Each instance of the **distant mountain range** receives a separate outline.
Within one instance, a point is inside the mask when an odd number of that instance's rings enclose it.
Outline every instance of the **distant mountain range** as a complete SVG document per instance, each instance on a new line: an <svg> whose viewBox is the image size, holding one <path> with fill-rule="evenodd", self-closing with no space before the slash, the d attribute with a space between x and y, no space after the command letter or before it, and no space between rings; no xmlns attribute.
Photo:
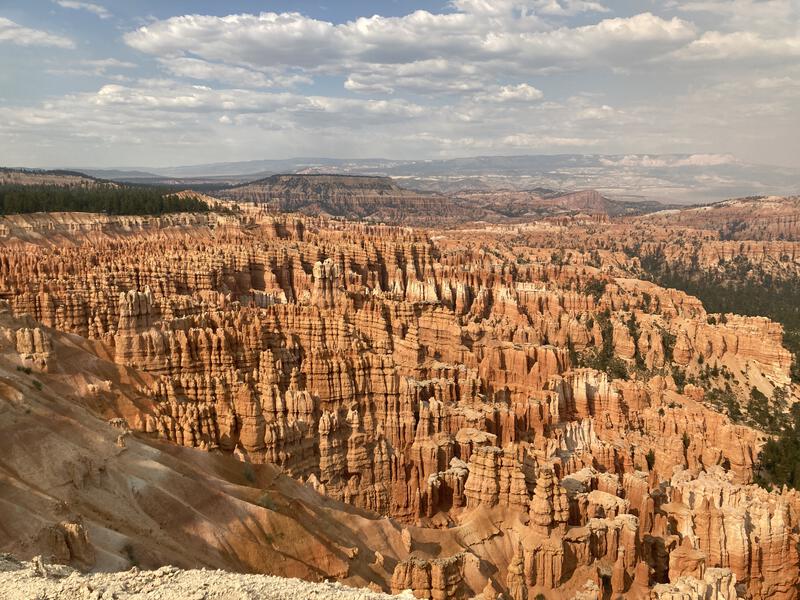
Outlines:
<svg viewBox="0 0 800 600"><path fill-rule="evenodd" d="M746 163L727 155L687 154L653 155L567 155L483 156L457 159L423 160L300 158L217 163L162 168L110 169L78 169L96 177L121 181L176 184L219 183L237 184L283 173L311 174L318 173L389 176L405 187L419 190L451 193L468 191L527 190L542 188L568 191L594 188L605 196L618 200L654 200L670 203L708 203L727 198L754 195L791 195L800 191L800 169Z"/></svg>

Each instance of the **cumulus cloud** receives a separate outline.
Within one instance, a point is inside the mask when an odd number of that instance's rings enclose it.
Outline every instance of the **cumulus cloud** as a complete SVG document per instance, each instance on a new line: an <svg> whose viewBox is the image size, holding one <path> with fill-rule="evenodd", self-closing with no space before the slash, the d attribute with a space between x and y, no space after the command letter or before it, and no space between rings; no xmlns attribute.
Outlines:
<svg viewBox="0 0 800 600"><path fill-rule="evenodd" d="M643 62L684 44L695 36L694 27L689 23L677 18L667 20L650 13L643 13L631 17L605 19L596 24L573 28L562 28L549 32L528 36L520 40L510 40L517 43L517 51L522 65L544 69L548 67L577 69L592 66L624 67Z"/></svg>
<svg viewBox="0 0 800 600"><path fill-rule="evenodd" d="M715 31L705 32L699 39L693 41L685 47L675 52L674 56L689 61L714 60L718 61L723 60L727 61L745 59L767 59L772 58L784 61L789 58L800 56L800 35L791 37L771 38L765 38L755 32L745 32L723 33Z"/></svg>
<svg viewBox="0 0 800 600"><path fill-rule="evenodd" d="M477 66L443 58L439 58L396 65L384 64L376 64L366 65L357 72L350 73L344 83L345 89L357 92L370 93L374 92L392 94L398 91L404 91L421 94L461 93L478 91L485 87L485 79Z"/></svg>
<svg viewBox="0 0 800 600"><path fill-rule="evenodd" d="M239 62L259 66L294 65L311 68L321 64L336 62L344 58L345 42L332 24L307 18L298 13L262 13L258 15L239 14L221 17L198 15L179 16L156 22L125 34L124 39L132 47L145 53L162 56L177 56L190 54L209 61Z"/></svg>
<svg viewBox="0 0 800 600"><path fill-rule="evenodd" d="M414 90L441 76L444 64L454 69L444 76L448 83L438 87L464 90L472 88L477 77L517 74L634 65L675 49L695 36L691 24L676 17L665 19L649 13L603 20L595 24L578 27L545 27L536 15L505 13L502 5L472 0L455 4L463 12L435 14L420 10L402 17L374 16L336 25L294 13L216 16L186 15L154 22L124 35L126 43L140 51L162 57L187 57L229 65L233 68L303 70L309 73L347 74L347 88L356 91L394 91L407 85ZM386 73L390 68L398 75L392 83ZM484 13L498 14L497 18L485 18ZM504 3L507 9L520 3Z"/></svg>
<svg viewBox="0 0 800 600"><path fill-rule="evenodd" d="M103 19L109 19L112 15L104 6L92 3L72 0L54 0L55 3L63 8L86 11L91 13Z"/></svg>
<svg viewBox="0 0 800 600"><path fill-rule="evenodd" d="M449 4L462 12L484 16L507 16L515 13L531 16L538 14L547 15L569 16L584 12L609 12L608 8L598 2L582 0L454 0Z"/></svg>
<svg viewBox="0 0 800 600"><path fill-rule="evenodd" d="M610 12L608 8L598 2L579 0L537 0L534 4L538 12L548 15L569 16L584 12Z"/></svg>
<svg viewBox="0 0 800 600"><path fill-rule="evenodd" d="M22 46L45 46L69 49L75 47L74 42L69 38L44 31L25 27L20 25L9 19L0 17L0 43L6 42Z"/></svg>

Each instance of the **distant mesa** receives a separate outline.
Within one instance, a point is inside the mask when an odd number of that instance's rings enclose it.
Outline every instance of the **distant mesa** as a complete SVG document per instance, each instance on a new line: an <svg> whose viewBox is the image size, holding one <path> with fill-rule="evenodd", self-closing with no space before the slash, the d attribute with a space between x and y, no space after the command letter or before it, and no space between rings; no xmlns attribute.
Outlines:
<svg viewBox="0 0 800 600"><path fill-rule="evenodd" d="M491 192L482 191L447 194L406 189L389 177L330 174L278 174L243 185L215 192L220 197L241 202L252 202L280 212L297 212L309 215L320 215L404 225L435 226L446 226L470 222L509 223L521 222L562 215L616 216L626 214L635 214L664 209L664 205L652 202L623 202L611 200L594 190L585 190L565 193L542 189L531 191L500 190Z"/></svg>
<svg viewBox="0 0 800 600"><path fill-rule="evenodd" d="M67 186L91 186L96 184L100 181L96 178L77 171L57 170L19 169L6 168L0 167L0 185L44 185Z"/></svg>
<svg viewBox="0 0 800 600"><path fill-rule="evenodd" d="M732 199L704 206L655 213L642 219L648 223L676 227L689 227L716 231L723 240L782 240L800 241L800 196L782 197L765 197L753 196L744 198Z"/></svg>
<svg viewBox="0 0 800 600"><path fill-rule="evenodd" d="M219 196L228 199L255 203L282 212L298 212L309 215L320 215L403 224L414 223L423 218L444 222L451 218L449 211L452 200L439 194L417 192L401 188L389 177L361 176L330 174L283 174L272 176L241 186L218 192Z"/></svg>

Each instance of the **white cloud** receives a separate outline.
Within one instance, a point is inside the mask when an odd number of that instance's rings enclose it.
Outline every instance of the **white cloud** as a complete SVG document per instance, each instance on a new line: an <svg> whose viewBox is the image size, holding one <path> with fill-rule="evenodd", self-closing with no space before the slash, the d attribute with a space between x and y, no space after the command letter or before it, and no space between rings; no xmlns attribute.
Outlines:
<svg viewBox="0 0 800 600"><path fill-rule="evenodd" d="M268 94L235 89L223 90L197 85L184 86L168 81L143 81L137 86L111 84L103 86L96 94L83 96L86 102L102 108L112 106L159 111L200 112L226 111L249 112L269 112L296 105L296 99L287 94Z"/></svg>
<svg viewBox="0 0 800 600"><path fill-rule="evenodd" d="M73 105L75 100L100 109L150 111L154 113L178 113L188 115L200 115L213 113L260 114L276 115L286 119L300 121L304 118L311 118L318 123L320 116L331 118L335 116L335 122L340 123L344 119L384 120L388 121L408 119L423 113L423 107L404 100L369 100L315 96L306 96L285 92L268 92L233 88L217 89L201 85L187 85L168 80L141 80L135 85L108 84L102 87L95 93L72 97L65 100L66 105Z"/></svg>
<svg viewBox="0 0 800 600"><path fill-rule="evenodd" d="M543 98L544 94L538 89L525 83L502 86L474 96L476 101L482 101L506 103L528 103L535 102Z"/></svg>
<svg viewBox="0 0 800 600"><path fill-rule="evenodd" d="M481 77L604 67L632 66L675 49L696 36L690 23L677 18L664 19L649 12L627 17L606 19L592 25L552 28L535 16L502 12L495 4L471 0L467 12L435 14L420 10L402 17L373 16L337 25L309 18L297 13L215 16L187 15L157 21L125 35L125 41L137 50L161 57L187 57L252 69L301 69L310 73L347 74L349 90L398 90L406 80L412 88L437 76L441 65L446 63L474 69ZM386 67L398 69L398 84L387 83ZM471 87L470 79L453 78L455 89ZM460 2L457 6L465 11L468 3ZM498 16L485 17L483 10L492 13Z"/></svg>
<svg viewBox="0 0 800 600"><path fill-rule="evenodd" d="M109 19L112 15L104 6L92 3L70 0L54 0L55 3L63 8L86 11L94 14L102 19Z"/></svg>
<svg viewBox="0 0 800 600"><path fill-rule="evenodd" d="M295 65L310 68L320 64L335 62L343 58L345 51L344 40L332 24L307 18L297 13L262 13L258 15L230 15L222 17L197 15L180 16L158 21L125 34L124 39L131 46L145 53L162 56L178 56L188 54L210 61L238 62L260 67Z"/></svg>
<svg viewBox="0 0 800 600"><path fill-rule="evenodd" d="M485 88L485 80L477 66L442 58L438 58L396 65L382 64L365 65L356 72L350 74L344 83L344 87L351 91L366 93L374 92L385 93L393 93L403 91L421 94L460 93L477 91Z"/></svg>
<svg viewBox="0 0 800 600"><path fill-rule="evenodd" d="M245 88L256 88L289 87L303 83L312 83L311 78L307 76L279 74L269 76L263 72L236 66L220 64L187 57L168 57L158 59L159 64L169 73L176 76L199 80L213 81Z"/></svg>
<svg viewBox="0 0 800 600"><path fill-rule="evenodd" d="M454 0L449 4L462 12L484 16L507 16L515 13L532 16L538 14L553 16L569 16L584 12L609 12L609 9L598 2L581 0Z"/></svg>
<svg viewBox="0 0 800 600"><path fill-rule="evenodd" d="M244 158L256 149L301 154L348 152L361 153L368 147L379 147L379 143L390 142L409 130L409 124L425 116L427 112L423 107L401 99L388 101L301 95L289 93L188 85L168 80L141 80L128 84L108 84L94 92L68 95L30 107L0 106L0 147L13 148L16 162L56 162L63 165L66 158L80 156L84 161L99 164L130 160L139 155L148 163L169 163L178 155L189 161L210 159L215 153L231 149L226 155Z"/></svg>
<svg viewBox="0 0 800 600"><path fill-rule="evenodd" d="M46 46L63 48L67 49L74 48L75 44L71 39L44 31L28 28L20 25L6 18L0 17L0 43L6 42L22 46Z"/></svg>
<svg viewBox="0 0 800 600"><path fill-rule="evenodd" d="M683 45L695 37L695 29L691 24L678 18L664 19L651 13L643 13L630 17L605 19L595 24L573 28L563 27L550 31L491 39L491 48L498 58L508 61L521 73L532 71L545 74L569 70L582 70L601 67L616 69L626 69L664 55Z"/></svg>
<svg viewBox="0 0 800 600"><path fill-rule="evenodd" d="M576 112L575 118L578 120L605 120L617 117L618 113L611 106L605 105L601 105L599 106L590 106L583 108Z"/></svg>
<svg viewBox="0 0 800 600"><path fill-rule="evenodd" d="M769 36L786 35L796 32L796 25L800 16L800 4L795 0L694 0L672 3L679 11L700 17L707 16L714 17L714 28L726 31L761 31Z"/></svg>
<svg viewBox="0 0 800 600"><path fill-rule="evenodd" d="M603 140L576 130L570 118L574 106L539 102L537 89L527 84L501 86L492 90L495 100L477 102L471 97L436 110L401 99L373 100L231 88L217 89L204 85L191 85L169 80L141 80L126 84L108 84L94 92L70 95L32 107L0 107L0 141L19 136L35 141L26 150L43 161L48 155L40 144L85 156L96 155L102 164L107 147L117 147L116 157L138 152L145 146L147 162L167 161L179 151L185 162L206 160L228 143L244 158L256 148L268 145L271 153L289 155L327 153L419 156L421 152L449 153L467 150L497 152L511 148L544 151L555 149L597 147ZM498 96L511 98L510 102L497 101ZM526 97L536 101L515 101Z"/></svg>
<svg viewBox="0 0 800 600"><path fill-rule="evenodd" d="M599 144L601 140L597 139L572 137L544 136L534 134L523 133L506 136L502 141L504 145L513 147L540 150L545 148L558 147L560 148L567 147L578 149Z"/></svg>
<svg viewBox="0 0 800 600"><path fill-rule="evenodd" d="M565 16L570 16L585 12L609 12L608 8L598 2L578 0L537 0L534 4L539 13L548 15Z"/></svg>
<svg viewBox="0 0 800 600"><path fill-rule="evenodd" d="M708 60L729 61L747 59L767 59L771 58L783 61L792 57L800 57L800 35L791 37L771 38L765 38L754 32L746 32L723 33L716 31L705 32L699 39L693 41L685 47L675 52L675 56L683 60L692 61Z"/></svg>

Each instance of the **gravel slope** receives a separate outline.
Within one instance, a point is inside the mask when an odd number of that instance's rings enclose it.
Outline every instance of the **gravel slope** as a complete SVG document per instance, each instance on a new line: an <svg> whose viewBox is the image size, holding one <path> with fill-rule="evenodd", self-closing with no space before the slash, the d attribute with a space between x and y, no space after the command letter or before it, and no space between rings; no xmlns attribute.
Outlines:
<svg viewBox="0 0 800 600"><path fill-rule="evenodd" d="M135 568L125 572L103 573L84 575L73 569L60 565L47 565L36 559L31 562L22 562L3 554L0 558L0 598L7 600L289 600L309 599L320 600L410 600L414 598L410 591L394 596L363 589L349 588L338 583L312 583L300 580L261 575L249 575L207 570L183 570L167 566L154 571L140 571Z"/></svg>

